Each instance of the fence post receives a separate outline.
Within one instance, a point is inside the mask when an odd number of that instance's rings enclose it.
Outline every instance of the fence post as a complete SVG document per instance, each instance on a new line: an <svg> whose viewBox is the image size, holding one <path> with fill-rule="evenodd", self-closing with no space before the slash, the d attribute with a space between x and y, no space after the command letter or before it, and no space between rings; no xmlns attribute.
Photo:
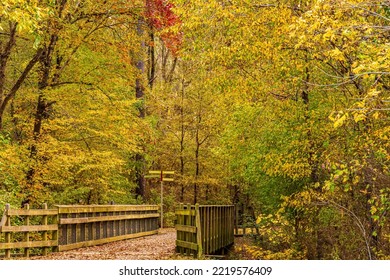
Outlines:
<svg viewBox="0 0 390 280"><path fill-rule="evenodd" d="M239 217L238 206L236 203L234 207L235 212L234 210L235 217L234 221L235 223L234 228L235 226L235 234L239 235L237 234L239 234L238 229L238 219Z"/></svg>
<svg viewBox="0 0 390 280"><path fill-rule="evenodd" d="M29 249L28 247L24 249L24 257L28 258L29 256ZM30 219L28 215L26 215L25 218L25 225L28 226L29 226L30 222ZM25 234L24 238L27 243L29 242L29 238L30 236L28 230ZM25 209L28 210L30 209L29 204L25 204Z"/></svg>
<svg viewBox="0 0 390 280"><path fill-rule="evenodd" d="M203 253L202 242L202 235L201 220L199 208L199 204L196 204L195 207L195 216L196 234L196 241L198 246L197 253L199 259L201 257Z"/></svg>
<svg viewBox="0 0 390 280"><path fill-rule="evenodd" d="M193 226L193 221L192 223L193 216L191 216L191 210L192 208L190 203L188 203L186 207L186 208L189 212L189 215L185 215L184 217L185 221L185 225L188 226ZM193 237L191 233L186 232L185 235L185 241L188 242L194 242ZM193 253L192 249L186 248L186 252L190 255Z"/></svg>
<svg viewBox="0 0 390 280"><path fill-rule="evenodd" d="M176 213L176 224L179 225L183 225L183 220L182 215L177 215ZM183 235L182 231L176 231L177 236L176 239L177 240L183 240ZM179 253L183 253L183 248L181 247L176 245L176 252ZM183 207L183 203L180 203L177 209L178 210L183 210L184 206Z"/></svg>
<svg viewBox="0 0 390 280"><path fill-rule="evenodd" d="M43 218L43 224L45 227L48 223L48 219L47 215L44 215ZM45 243L48 239L48 235L47 231L44 231L43 234L43 241L45 241ZM44 257L45 255L46 257L48 250L48 248L46 247L44 247L42 252ZM44 203L43 205L43 209L46 210L48 209L47 204L48 203Z"/></svg>
<svg viewBox="0 0 390 280"><path fill-rule="evenodd" d="M11 223L9 214L10 204L6 204L5 208L5 212L4 214L6 218L5 226L11 226ZM11 241L11 234L10 232L6 232L5 235L5 243L10 243ZM10 259L11 255L11 251L10 249L6 249L5 252L5 259Z"/></svg>
<svg viewBox="0 0 390 280"><path fill-rule="evenodd" d="M55 240L57 245L51 250L54 252L58 252L59 250L59 235L58 233L60 229L59 220L59 209L60 209L57 205L57 215L54 216L52 222L53 224L57 224L58 226L57 230L52 232L52 240Z"/></svg>

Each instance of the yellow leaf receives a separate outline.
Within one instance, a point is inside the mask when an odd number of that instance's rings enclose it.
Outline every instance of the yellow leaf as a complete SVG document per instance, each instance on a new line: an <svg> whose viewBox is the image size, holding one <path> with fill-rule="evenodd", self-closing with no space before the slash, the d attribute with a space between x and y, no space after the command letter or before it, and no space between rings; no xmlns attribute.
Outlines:
<svg viewBox="0 0 390 280"><path fill-rule="evenodd" d="M337 128L342 126L347 119L348 115L346 112L344 115L343 115L338 119L334 122L334 128Z"/></svg>
<svg viewBox="0 0 390 280"><path fill-rule="evenodd" d="M364 114L356 113L358 114L354 114L354 120L357 124L357 122L366 120L366 116Z"/></svg>

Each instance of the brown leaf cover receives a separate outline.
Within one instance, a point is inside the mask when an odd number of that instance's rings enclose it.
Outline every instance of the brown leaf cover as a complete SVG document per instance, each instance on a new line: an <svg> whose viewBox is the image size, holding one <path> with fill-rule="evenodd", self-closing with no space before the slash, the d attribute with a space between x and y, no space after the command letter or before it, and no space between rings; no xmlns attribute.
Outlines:
<svg viewBox="0 0 390 280"><path fill-rule="evenodd" d="M114 242L98 246L87 247L68 251L53 253L46 256L38 256L32 257L29 259L40 260L159 260L168 259L175 254L175 249L176 231L172 227L167 229L160 229L157 235L153 235L144 237Z"/></svg>

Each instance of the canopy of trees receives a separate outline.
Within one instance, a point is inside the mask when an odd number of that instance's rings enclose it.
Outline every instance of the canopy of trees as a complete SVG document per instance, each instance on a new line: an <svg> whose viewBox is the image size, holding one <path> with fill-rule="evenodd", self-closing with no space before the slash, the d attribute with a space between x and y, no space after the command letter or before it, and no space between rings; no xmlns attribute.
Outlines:
<svg viewBox="0 0 390 280"><path fill-rule="evenodd" d="M390 2L375 0L271 0L267 1L235 0L136 0L132 1L94 0L3 0L0 4L0 209L8 202L18 207L26 203L39 205L44 202L52 204L137 203L159 203L158 182L143 177L150 170L175 170L175 181L166 184L166 221L171 224L175 203L235 204L246 212L245 221L257 227L259 238L248 250L256 259L390 259Z"/></svg>

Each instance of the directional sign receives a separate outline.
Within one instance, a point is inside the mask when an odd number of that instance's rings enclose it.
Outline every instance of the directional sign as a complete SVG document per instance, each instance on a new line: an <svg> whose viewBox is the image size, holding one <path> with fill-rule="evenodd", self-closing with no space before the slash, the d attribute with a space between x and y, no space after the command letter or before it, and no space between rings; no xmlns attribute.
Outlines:
<svg viewBox="0 0 390 280"><path fill-rule="evenodd" d="M173 171L155 170L150 170L148 175L143 176L146 178L159 178L160 183L161 187L161 228L163 228L163 182L166 181L171 182L175 180L171 177L166 177L166 175L174 175L175 172Z"/></svg>
<svg viewBox="0 0 390 280"><path fill-rule="evenodd" d="M165 176L165 174L168 175L174 175L175 172L173 171L155 170L151 170L150 172L149 170L149 174L159 174L163 173Z"/></svg>
<svg viewBox="0 0 390 280"><path fill-rule="evenodd" d="M151 170L150 172L149 170L149 175L146 175L143 177L148 178L160 178L160 181L169 181L171 182L175 180L172 178L167 177L164 175L174 175L175 172L173 171L155 170Z"/></svg>
<svg viewBox="0 0 390 280"><path fill-rule="evenodd" d="M162 176L158 175L145 175L144 178L159 178Z"/></svg>

